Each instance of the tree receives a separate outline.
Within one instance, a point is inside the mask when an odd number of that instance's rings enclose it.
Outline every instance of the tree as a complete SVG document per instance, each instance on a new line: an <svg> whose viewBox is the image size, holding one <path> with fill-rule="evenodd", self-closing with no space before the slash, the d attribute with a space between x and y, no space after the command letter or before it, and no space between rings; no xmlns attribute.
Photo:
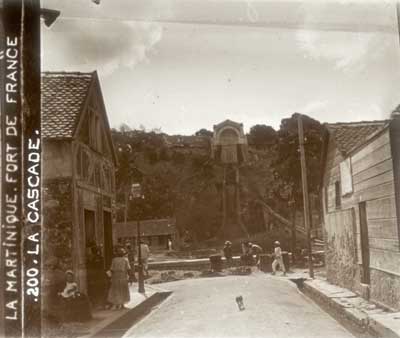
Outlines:
<svg viewBox="0 0 400 338"><path fill-rule="evenodd" d="M293 197L296 201L301 201L302 197L301 174L298 135L298 115L294 114L289 118L282 120L278 134L277 158L274 162L275 178L275 187L276 197L286 200ZM320 176L322 160L322 151L324 127L317 121L303 114L303 125L304 129L308 184L310 194L318 194L320 182Z"/></svg>
<svg viewBox="0 0 400 338"><path fill-rule="evenodd" d="M213 132L204 128L203 128L199 130L195 133L195 136L204 136L211 137L213 136Z"/></svg>
<svg viewBox="0 0 400 338"><path fill-rule="evenodd" d="M133 130L132 129L128 124L125 123L122 123L119 127L119 131L122 133L125 133Z"/></svg>
<svg viewBox="0 0 400 338"><path fill-rule="evenodd" d="M249 142L250 144L255 146L258 147L264 147L275 143L277 139L277 133L271 126L263 125L256 125L252 127L251 126L250 131L248 136Z"/></svg>

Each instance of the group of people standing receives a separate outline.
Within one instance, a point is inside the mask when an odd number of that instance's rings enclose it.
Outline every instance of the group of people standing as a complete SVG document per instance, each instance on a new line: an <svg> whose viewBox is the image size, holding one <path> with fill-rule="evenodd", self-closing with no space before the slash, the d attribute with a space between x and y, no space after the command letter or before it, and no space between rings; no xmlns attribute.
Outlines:
<svg viewBox="0 0 400 338"><path fill-rule="evenodd" d="M260 255L264 252L263 248L259 245L245 240L242 244L242 248L241 263L244 265L255 265L260 269ZM272 274L275 275L278 267L282 270L284 275L286 275L286 270L279 241L274 241L274 247L272 267ZM226 241L223 250L226 261L228 267L233 267L233 257L232 244L230 241Z"/></svg>

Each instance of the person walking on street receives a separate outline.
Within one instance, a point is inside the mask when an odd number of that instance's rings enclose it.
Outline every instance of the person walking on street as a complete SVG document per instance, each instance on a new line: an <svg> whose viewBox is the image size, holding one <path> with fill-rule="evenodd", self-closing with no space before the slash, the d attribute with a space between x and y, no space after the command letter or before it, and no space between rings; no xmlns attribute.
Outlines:
<svg viewBox="0 0 400 338"><path fill-rule="evenodd" d="M141 241L140 247L141 253L141 257L143 269L147 277L149 276L148 269L148 260L150 255L150 251L149 247L146 243L142 242Z"/></svg>
<svg viewBox="0 0 400 338"><path fill-rule="evenodd" d="M110 272L111 276L111 285L108 296L108 301L115 306L116 309L124 309L124 304L130 301L130 294L128 282L129 282L129 275L131 268L128 258L124 256L126 256L126 251L122 248L117 249L117 255L113 258L109 272Z"/></svg>
<svg viewBox="0 0 400 338"><path fill-rule="evenodd" d="M226 241L224 246L223 250L227 265L227 267L231 267L233 265L233 261L232 246L231 248L232 243L230 241Z"/></svg>
<svg viewBox="0 0 400 338"><path fill-rule="evenodd" d="M132 282L136 282L137 280L135 274L135 250L131 244L129 242L126 246L127 253L127 257L130 265L132 269L131 270L131 280Z"/></svg>
<svg viewBox="0 0 400 338"><path fill-rule="evenodd" d="M282 252L279 241L275 241L274 246L275 246L274 251L274 260L272 264L272 270L273 270L272 274L275 275L277 267L278 264L280 268L283 272L283 275L286 276L286 271L282 256Z"/></svg>
<svg viewBox="0 0 400 338"><path fill-rule="evenodd" d="M260 268L260 254L264 253L263 252L263 248L260 246L256 244L252 243L250 243L251 253L253 255L255 255L256 266L259 268Z"/></svg>
<svg viewBox="0 0 400 338"><path fill-rule="evenodd" d="M247 255L249 252L249 242L247 241L243 241L241 244L242 249L242 253L243 255Z"/></svg>
<svg viewBox="0 0 400 338"><path fill-rule="evenodd" d="M241 261L243 265L247 266L251 266L254 264L253 259L253 257L251 253L251 248L250 243L249 241L246 241L242 242L242 251L243 253L241 257Z"/></svg>

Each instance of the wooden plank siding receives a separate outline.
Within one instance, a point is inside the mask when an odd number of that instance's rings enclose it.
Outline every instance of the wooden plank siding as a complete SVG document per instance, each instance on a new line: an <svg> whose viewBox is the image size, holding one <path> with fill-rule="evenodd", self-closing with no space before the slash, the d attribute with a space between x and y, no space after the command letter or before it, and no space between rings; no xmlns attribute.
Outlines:
<svg viewBox="0 0 400 338"><path fill-rule="evenodd" d="M352 156L352 170L354 175L362 171L370 168L375 165L388 159L391 159L391 154L390 145L391 144L387 143L367 154L363 158L356 160ZM371 142L371 147L373 144Z"/></svg>
<svg viewBox="0 0 400 338"><path fill-rule="evenodd" d="M354 154L352 156L352 161L355 162L365 157L371 153L377 150L381 147L385 145L390 143L390 139L389 134L385 132L364 147L360 149Z"/></svg>
<svg viewBox="0 0 400 338"><path fill-rule="evenodd" d="M369 220L368 224L370 237L374 238L389 239L398 239L397 221L396 217L391 219L381 219Z"/></svg>
<svg viewBox="0 0 400 338"><path fill-rule="evenodd" d="M399 252L398 247L398 240L396 239L389 239L375 238L371 238L371 235L369 239L369 244L370 248L378 249L382 250L386 250L395 252Z"/></svg>
<svg viewBox="0 0 400 338"><path fill-rule="evenodd" d="M391 158L387 159L382 162L376 164L363 171L359 172L356 175L353 170L353 183L354 185L358 184L367 180L378 176L384 173L388 172L392 172L393 168L393 165L391 159L389 159Z"/></svg>
<svg viewBox="0 0 400 338"><path fill-rule="evenodd" d="M396 252L392 251L373 248L370 248L370 266L375 269L389 272L400 276L400 252Z"/></svg>
<svg viewBox="0 0 400 338"><path fill-rule="evenodd" d="M371 177L369 177L365 180L356 184L354 184L354 192L360 193L361 192L366 189L373 187L382 185L389 182L393 182L393 171L391 170L389 171L382 172L375 176Z"/></svg>
<svg viewBox="0 0 400 338"><path fill-rule="evenodd" d="M399 243L397 229L397 222L393 170L389 132L386 131L351 157L352 167L354 192L352 197L348 203L343 202L343 207L348 207L362 201L366 201L370 252L370 267L384 271L390 271L396 273L400 272L399 268L395 268L393 263L394 255L399 253ZM357 250L360 254L360 235L357 233Z"/></svg>
<svg viewBox="0 0 400 338"><path fill-rule="evenodd" d="M393 162L394 182L395 198L396 202L397 218L397 228L399 243L400 241L400 151L399 147L400 141L400 120L398 115L391 122L389 126L389 131L391 150Z"/></svg>
<svg viewBox="0 0 400 338"><path fill-rule="evenodd" d="M377 199L394 195L394 184L393 180L392 180L377 186L373 186L365 188L364 190L358 191L355 192L353 198L356 201L367 201L375 199Z"/></svg>
<svg viewBox="0 0 400 338"><path fill-rule="evenodd" d="M396 218L396 211L395 200L394 196L390 197L386 197L381 199L375 200L367 201L367 213L368 221L371 220L381 219L382 220L387 219Z"/></svg>

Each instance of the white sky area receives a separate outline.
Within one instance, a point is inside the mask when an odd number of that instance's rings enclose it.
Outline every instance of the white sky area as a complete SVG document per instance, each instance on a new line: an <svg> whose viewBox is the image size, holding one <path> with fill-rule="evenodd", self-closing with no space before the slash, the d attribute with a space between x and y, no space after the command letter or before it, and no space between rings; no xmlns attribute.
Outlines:
<svg viewBox="0 0 400 338"><path fill-rule="evenodd" d="M266 124L278 129L281 120L296 112L304 113L323 122L371 120L387 118L400 101L400 47L395 3L383 1L288 1L196 0L102 0L98 6L90 0L42 0L42 7L61 11L61 15L50 28L42 27L42 71L98 71L111 127L117 127L123 122L137 129L141 124L147 129L158 128L170 134L192 134L203 127L212 130L213 125L228 118L244 124L246 132L254 124Z"/></svg>

